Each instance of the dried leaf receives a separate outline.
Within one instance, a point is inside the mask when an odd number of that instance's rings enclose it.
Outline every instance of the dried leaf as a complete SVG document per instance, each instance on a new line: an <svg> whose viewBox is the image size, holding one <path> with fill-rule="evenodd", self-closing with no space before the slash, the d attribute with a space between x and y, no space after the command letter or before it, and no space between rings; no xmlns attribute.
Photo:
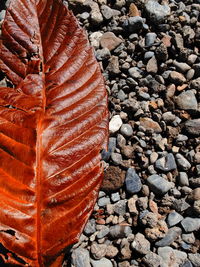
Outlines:
<svg viewBox="0 0 200 267"><path fill-rule="evenodd" d="M2 39L0 43L0 67L14 86L13 88L0 87L0 218L0 263L18 266L61 266L61 258L57 258L64 250L68 246L77 241L91 213L97 197L103 174L100 151L107 146L108 123L107 96L99 66L88 43L87 38L74 17L59 0L12 0L7 12L2 28Z"/></svg>

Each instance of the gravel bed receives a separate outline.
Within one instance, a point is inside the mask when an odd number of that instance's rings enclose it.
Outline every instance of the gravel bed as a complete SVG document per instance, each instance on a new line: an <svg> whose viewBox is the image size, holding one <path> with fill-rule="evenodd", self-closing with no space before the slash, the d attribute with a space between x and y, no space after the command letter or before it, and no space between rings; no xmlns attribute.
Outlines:
<svg viewBox="0 0 200 267"><path fill-rule="evenodd" d="M108 151L102 151L105 169L105 178L93 213L86 226L78 244L75 244L66 257L63 267L132 267L140 266L155 267L200 267L200 261L200 81L200 0L187 0L183 1L167 0L160 1L152 0L72 0L64 1L75 14L81 24L86 30L97 59L101 66L109 96L110 121L109 126L110 134ZM0 20L4 19L5 7L2 0L1 5Z"/></svg>

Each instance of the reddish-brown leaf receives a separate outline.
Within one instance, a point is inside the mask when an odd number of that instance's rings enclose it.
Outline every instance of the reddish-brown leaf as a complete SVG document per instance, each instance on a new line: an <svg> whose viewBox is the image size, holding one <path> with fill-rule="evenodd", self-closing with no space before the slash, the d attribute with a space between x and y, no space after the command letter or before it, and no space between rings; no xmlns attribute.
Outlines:
<svg viewBox="0 0 200 267"><path fill-rule="evenodd" d="M18 266L61 266L60 258L56 259L67 246L77 241L82 230L89 217L94 206L102 179L102 171L100 152L107 144L108 125L107 96L99 66L88 43L87 38L74 17L59 0L12 0L7 12L2 28L2 39L0 43L0 68L13 84L14 88L0 88L0 261Z"/></svg>

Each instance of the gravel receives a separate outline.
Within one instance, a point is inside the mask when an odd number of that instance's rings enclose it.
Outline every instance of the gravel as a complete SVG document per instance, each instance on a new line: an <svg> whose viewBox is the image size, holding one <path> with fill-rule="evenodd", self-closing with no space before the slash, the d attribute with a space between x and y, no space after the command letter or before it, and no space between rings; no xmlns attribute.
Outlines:
<svg viewBox="0 0 200 267"><path fill-rule="evenodd" d="M160 266L187 267L200 266L200 154L200 1L188 0L184 1L130 0L98 0L94 1L74 0L68 3L70 9L75 13L81 24L85 29L104 76L109 98L110 121L109 126L110 137L108 151L102 150L103 165L105 169L105 174L98 200L80 238L79 242L72 247L68 259L63 263L63 267L105 267ZM5 7L2 3L0 11L0 21L4 17ZM7 86L7 81L1 76L0 86Z"/></svg>

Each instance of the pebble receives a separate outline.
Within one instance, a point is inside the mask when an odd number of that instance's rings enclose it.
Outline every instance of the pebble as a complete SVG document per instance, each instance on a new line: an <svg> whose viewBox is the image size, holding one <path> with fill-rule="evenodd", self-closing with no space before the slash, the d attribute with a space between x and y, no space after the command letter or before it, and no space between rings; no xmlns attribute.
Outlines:
<svg viewBox="0 0 200 267"><path fill-rule="evenodd" d="M123 238L127 236L132 233L131 227L130 226L122 225L115 225L110 227L110 231L109 234L112 239Z"/></svg>
<svg viewBox="0 0 200 267"><path fill-rule="evenodd" d="M103 191L108 192L114 192L118 190L123 186L125 179L125 172L120 169L119 167L115 166L109 166L109 167L104 173L104 177L103 182L101 188Z"/></svg>
<svg viewBox="0 0 200 267"><path fill-rule="evenodd" d="M90 235L96 232L96 226L95 219L90 219L87 223L84 229L84 233L87 235Z"/></svg>
<svg viewBox="0 0 200 267"><path fill-rule="evenodd" d="M120 197L119 192L115 192L117 193L112 193L111 196L111 200L114 202L116 202L120 200Z"/></svg>
<svg viewBox="0 0 200 267"><path fill-rule="evenodd" d="M125 215L126 211L126 202L128 201L124 200L119 200L118 202L114 204L114 212L117 214L122 216Z"/></svg>
<svg viewBox="0 0 200 267"><path fill-rule="evenodd" d="M194 244L195 242L195 237L193 233L188 233L190 234L182 234L182 240L189 244Z"/></svg>
<svg viewBox="0 0 200 267"><path fill-rule="evenodd" d="M107 248L106 257L111 258L111 259L115 257L119 252L119 251L115 246L111 245L110 244Z"/></svg>
<svg viewBox="0 0 200 267"><path fill-rule="evenodd" d="M100 45L100 40L103 34L101 32L97 31L98 32L94 32L90 34L89 39L91 44L94 48L98 49Z"/></svg>
<svg viewBox="0 0 200 267"><path fill-rule="evenodd" d="M73 264L77 267L91 267L90 263L90 259L89 252L87 249L82 248L78 248L73 251L72 256Z"/></svg>
<svg viewBox="0 0 200 267"><path fill-rule="evenodd" d="M167 154L165 157L163 157L161 158L156 161L155 166L158 169L162 171L167 171L165 172L171 171L176 169L177 167L175 160L175 159L172 153Z"/></svg>
<svg viewBox="0 0 200 267"><path fill-rule="evenodd" d="M98 200L98 205L99 207L103 207L107 205L108 204L110 204L110 198L108 197L103 197Z"/></svg>
<svg viewBox="0 0 200 267"><path fill-rule="evenodd" d="M107 258L103 258L99 260L91 260L92 267L113 267L113 266L112 262L108 259Z"/></svg>
<svg viewBox="0 0 200 267"><path fill-rule="evenodd" d="M146 4L145 3L145 8L148 15L153 22L158 23L158 24L163 22L170 14L170 7L166 4L162 5L157 2L153 0L148 0Z"/></svg>
<svg viewBox="0 0 200 267"><path fill-rule="evenodd" d="M135 17L131 17L127 19L129 20L125 21L124 26L126 27L127 24L128 28L128 29L130 33L132 33L137 32L137 31L142 29L143 27L143 19L139 16L133 16Z"/></svg>
<svg viewBox="0 0 200 267"><path fill-rule="evenodd" d="M146 254L142 259L142 261L147 265L145 266L152 267L158 267L162 266L162 258L158 255L156 253L150 252Z"/></svg>
<svg viewBox="0 0 200 267"><path fill-rule="evenodd" d="M181 224L183 228L186 233L195 231L199 230L200 226L200 220L199 218L195 218L188 217L184 218L181 222Z"/></svg>
<svg viewBox="0 0 200 267"><path fill-rule="evenodd" d="M116 116L113 116L109 123L109 129L110 133L114 133L118 131L122 125L123 123L119 115L114 115Z"/></svg>
<svg viewBox="0 0 200 267"><path fill-rule="evenodd" d="M145 254L144 255L150 252L150 243L145 237L145 236L140 233L137 233L135 236L134 240L131 244L131 248L135 251L141 254Z"/></svg>
<svg viewBox="0 0 200 267"><path fill-rule="evenodd" d="M178 152L175 156L177 163L177 164L181 170L185 171L190 169L191 167L191 166L190 162L179 153Z"/></svg>
<svg viewBox="0 0 200 267"><path fill-rule="evenodd" d="M148 47L153 45L156 39L157 35L157 34L153 32L150 32L146 34L145 39L145 46L147 46Z"/></svg>
<svg viewBox="0 0 200 267"><path fill-rule="evenodd" d="M156 122L149 118L141 118L140 121L140 125L146 129L147 130L157 133L161 133L162 131L162 130L159 124Z"/></svg>
<svg viewBox="0 0 200 267"><path fill-rule="evenodd" d="M176 85L182 85L185 81L186 83L186 79L183 74L180 73L176 71L171 71L169 75L171 82L175 84Z"/></svg>
<svg viewBox="0 0 200 267"><path fill-rule="evenodd" d="M199 136L200 134L200 119L195 119L191 120L186 121L185 125L184 123L184 130L189 134L195 136Z"/></svg>
<svg viewBox="0 0 200 267"><path fill-rule="evenodd" d="M115 49L117 47L122 43L122 39L118 38L113 32L107 32L103 34L100 40L100 43L102 48L106 48L110 50L108 51L111 51Z"/></svg>
<svg viewBox="0 0 200 267"><path fill-rule="evenodd" d="M169 227L171 227L176 225L184 219L184 217L175 211L174 211L170 213L169 214L167 218L167 223Z"/></svg>
<svg viewBox="0 0 200 267"><path fill-rule="evenodd" d="M195 267L199 267L200 265L200 253L194 253L196 254L189 253L188 255L189 259L193 265Z"/></svg>
<svg viewBox="0 0 200 267"><path fill-rule="evenodd" d="M179 62L175 60L174 59L173 64L176 68L176 69L182 73L184 73L191 69L191 68L187 63Z"/></svg>
<svg viewBox="0 0 200 267"><path fill-rule="evenodd" d="M105 235L106 237L109 232L109 227L108 227L104 225L99 226L102 228L98 231L97 235L97 239L98 237L100 239L105 237Z"/></svg>
<svg viewBox="0 0 200 267"><path fill-rule="evenodd" d="M102 244L92 243L91 248L91 254L94 259L98 260L102 258L106 255L107 246L106 244Z"/></svg>
<svg viewBox="0 0 200 267"><path fill-rule="evenodd" d="M141 180L140 178L133 168L129 168L127 171L125 180L126 190L129 194L133 194L139 192L141 190L142 186Z"/></svg>
<svg viewBox="0 0 200 267"><path fill-rule="evenodd" d="M147 182L150 188L155 194L162 195L169 191L172 187L172 184L160 176L156 174L154 175L152 175L148 177Z"/></svg>
<svg viewBox="0 0 200 267"><path fill-rule="evenodd" d="M187 254L184 252L173 249L171 247L165 246L167 247L159 247L158 250L158 255L162 257L164 265L162 266L166 267L170 266L177 267L181 266L181 264L183 264L187 258Z"/></svg>
<svg viewBox="0 0 200 267"><path fill-rule="evenodd" d="M146 66L146 68L147 72L151 73L155 73L154 74L158 72L158 68L157 61L155 56L154 56L150 58Z"/></svg>
<svg viewBox="0 0 200 267"><path fill-rule="evenodd" d="M133 130L130 124L122 124L122 125L120 129L121 134L125 137L131 137L133 133Z"/></svg>
<svg viewBox="0 0 200 267"><path fill-rule="evenodd" d="M159 241L155 243L155 246L159 247L163 247L171 245L179 236L180 238L180 236L182 232L181 228L177 227L174 227L170 228L166 235L160 240Z"/></svg>
<svg viewBox="0 0 200 267"><path fill-rule="evenodd" d="M183 92L176 97L176 102L177 106L181 109L188 110L197 110L198 106L197 100L193 91L191 90L187 90L189 91Z"/></svg>

